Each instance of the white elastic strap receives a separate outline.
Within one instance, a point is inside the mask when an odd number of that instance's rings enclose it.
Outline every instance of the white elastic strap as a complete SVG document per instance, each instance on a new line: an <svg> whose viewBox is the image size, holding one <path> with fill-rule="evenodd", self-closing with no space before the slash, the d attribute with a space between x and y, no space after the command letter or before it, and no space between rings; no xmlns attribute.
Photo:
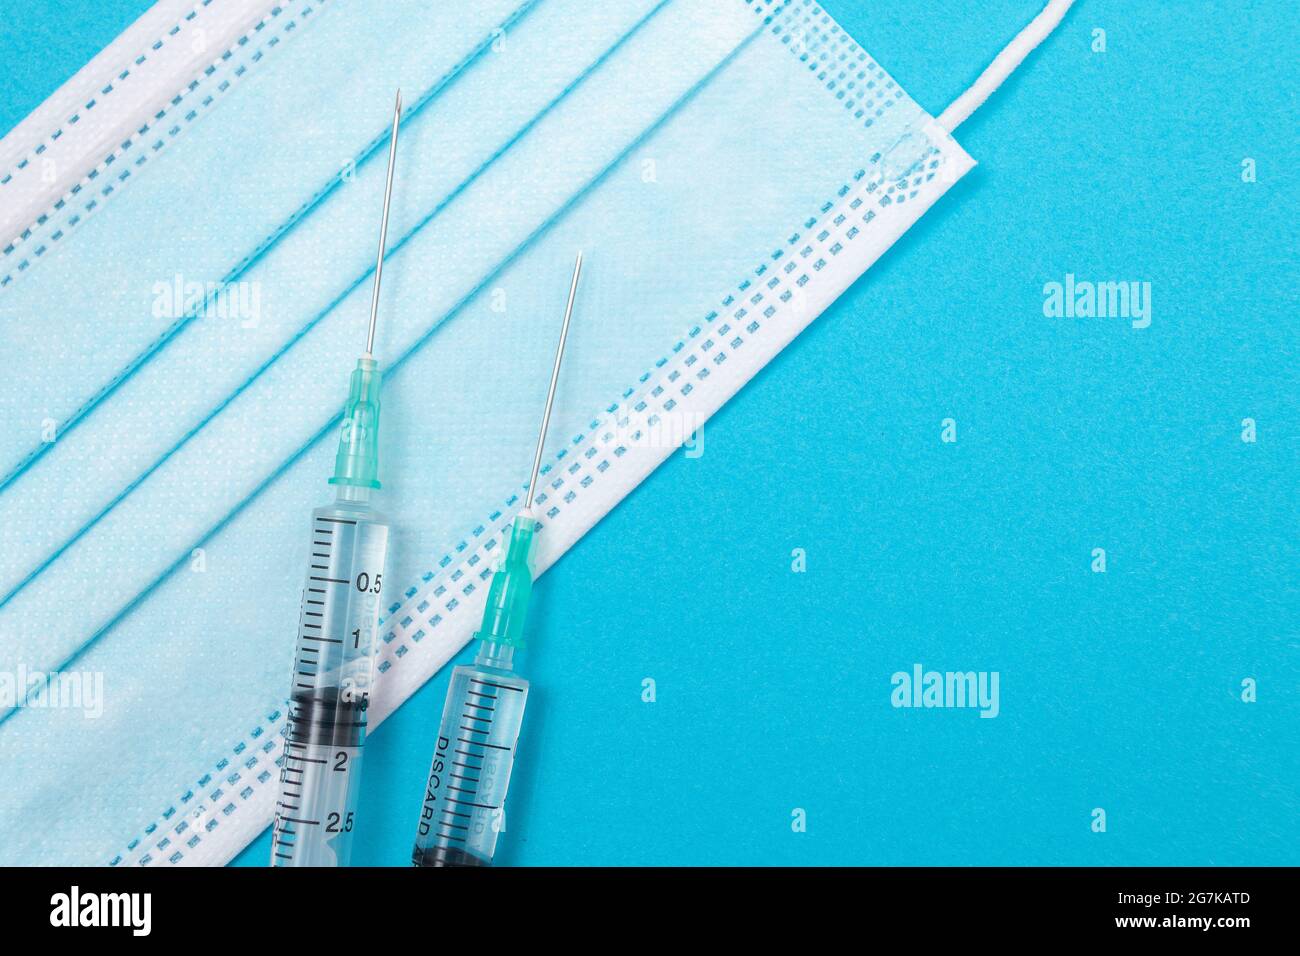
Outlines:
<svg viewBox="0 0 1300 956"><path fill-rule="evenodd" d="M1058 26L1075 0L1050 0L1042 12L1005 47L972 85L937 118L938 125L950 133L969 117L1015 70L1028 55Z"/></svg>

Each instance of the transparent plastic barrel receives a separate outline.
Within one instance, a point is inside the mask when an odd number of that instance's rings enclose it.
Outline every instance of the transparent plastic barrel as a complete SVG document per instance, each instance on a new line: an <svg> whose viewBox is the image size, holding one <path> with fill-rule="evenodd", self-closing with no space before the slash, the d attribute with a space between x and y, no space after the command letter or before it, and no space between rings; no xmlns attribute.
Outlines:
<svg viewBox="0 0 1300 956"><path fill-rule="evenodd" d="M505 822L504 807L529 687L529 683L511 672L477 665L454 668L426 788L413 855L414 866L467 866L490 865Z"/></svg>
<svg viewBox="0 0 1300 956"><path fill-rule="evenodd" d="M378 621L389 528L363 501L345 499L313 511L309 566L304 591L290 696L285 746L273 834L272 866L346 866L349 861L377 639Z"/></svg>

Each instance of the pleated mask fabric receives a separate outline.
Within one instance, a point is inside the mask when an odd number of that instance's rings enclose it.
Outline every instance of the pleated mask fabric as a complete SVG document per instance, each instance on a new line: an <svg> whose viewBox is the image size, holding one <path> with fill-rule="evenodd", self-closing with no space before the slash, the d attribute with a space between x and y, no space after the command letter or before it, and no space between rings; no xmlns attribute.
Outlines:
<svg viewBox="0 0 1300 956"><path fill-rule="evenodd" d="M588 258L543 469L537 566L543 572L848 286L973 165L958 144L812 0L387 0L163 2L0 144L0 339L9 362L0 386L0 702L0 863L175 865L224 863L271 822L310 508L325 501L346 377L364 341L391 100L399 86L406 97L376 353L385 370L380 507L393 522L372 728L470 639L503 530L519 507L574 251Z"/></svg>

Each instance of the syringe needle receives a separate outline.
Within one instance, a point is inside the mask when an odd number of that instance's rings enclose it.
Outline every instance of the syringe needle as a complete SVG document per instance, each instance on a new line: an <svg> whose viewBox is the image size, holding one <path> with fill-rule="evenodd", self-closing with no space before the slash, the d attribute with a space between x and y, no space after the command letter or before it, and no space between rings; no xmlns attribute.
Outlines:
<svg viewBox="0 0 1300 956"><path fill-rule="evenodd" d="M394 179L396 149L402 110L402 96L399 88L396 94L390 138L380 231L365 352L360 357L350 379L349 396L344 406L343 425L332 484L378 489L378 432L380 405L381 372L373 354Z"/></svg>
<svg viewBox="0 0 1300 956"><path fill-rule="evenodd" d="M372 356L376 327L383 267L386 250L386 244L395 165L395 155L402 109L402 96L399 88L396 97L390 140L378 251L374 279L365 356Z"/></svg>
<svg viewBox="0 0 1300 956"><path fill-rule="evenodd" d="M579 251L576 259L523 509L504 530L500 563L492 574L477 638L481 644L473 664L454 668L447 696L412 859L416 866L491 865L494 856L521 724L530 684L512 671L514 653L524 646L524 630L533 585L532 548L542 524L532 513L541 462L584 258ZM457 740L469 770L478 770L472 792L452 785L443 770L451 740ZM448 808L461 822L453 828L444 823Z"/></svg>
<svg viewBox="0 0 1300 956"><path fill-rule="evenodd" d="M541 425L523 510L526 513L530 511L534 502L535 492L556 391L571 318L573 311L583 260L582 252L578 251L558 343Z"/></svg>

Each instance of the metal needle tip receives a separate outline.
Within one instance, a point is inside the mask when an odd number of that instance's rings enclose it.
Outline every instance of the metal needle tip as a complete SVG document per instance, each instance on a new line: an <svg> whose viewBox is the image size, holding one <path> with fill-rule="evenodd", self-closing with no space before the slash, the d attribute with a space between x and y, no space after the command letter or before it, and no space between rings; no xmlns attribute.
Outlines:
<svg viewBox="0 0 1300 956"><path fill-rule="evenodd" d="M539 475L543 451L556 392L565 347L583 263L583 253L578 251L576 258L554 362L542 421L526 495L523 511L530 512L533 505L536 487Z"/></svg>
<svg viewBox="0 0 1300 956"><path fill-rule="evenodd" d="M365 353L365 357L370 357L373 352L384 261L386 253L386 245L395 163L395 157L402 110L402 95L399 87L396 94L390 139L381 224Z"/></svg>

